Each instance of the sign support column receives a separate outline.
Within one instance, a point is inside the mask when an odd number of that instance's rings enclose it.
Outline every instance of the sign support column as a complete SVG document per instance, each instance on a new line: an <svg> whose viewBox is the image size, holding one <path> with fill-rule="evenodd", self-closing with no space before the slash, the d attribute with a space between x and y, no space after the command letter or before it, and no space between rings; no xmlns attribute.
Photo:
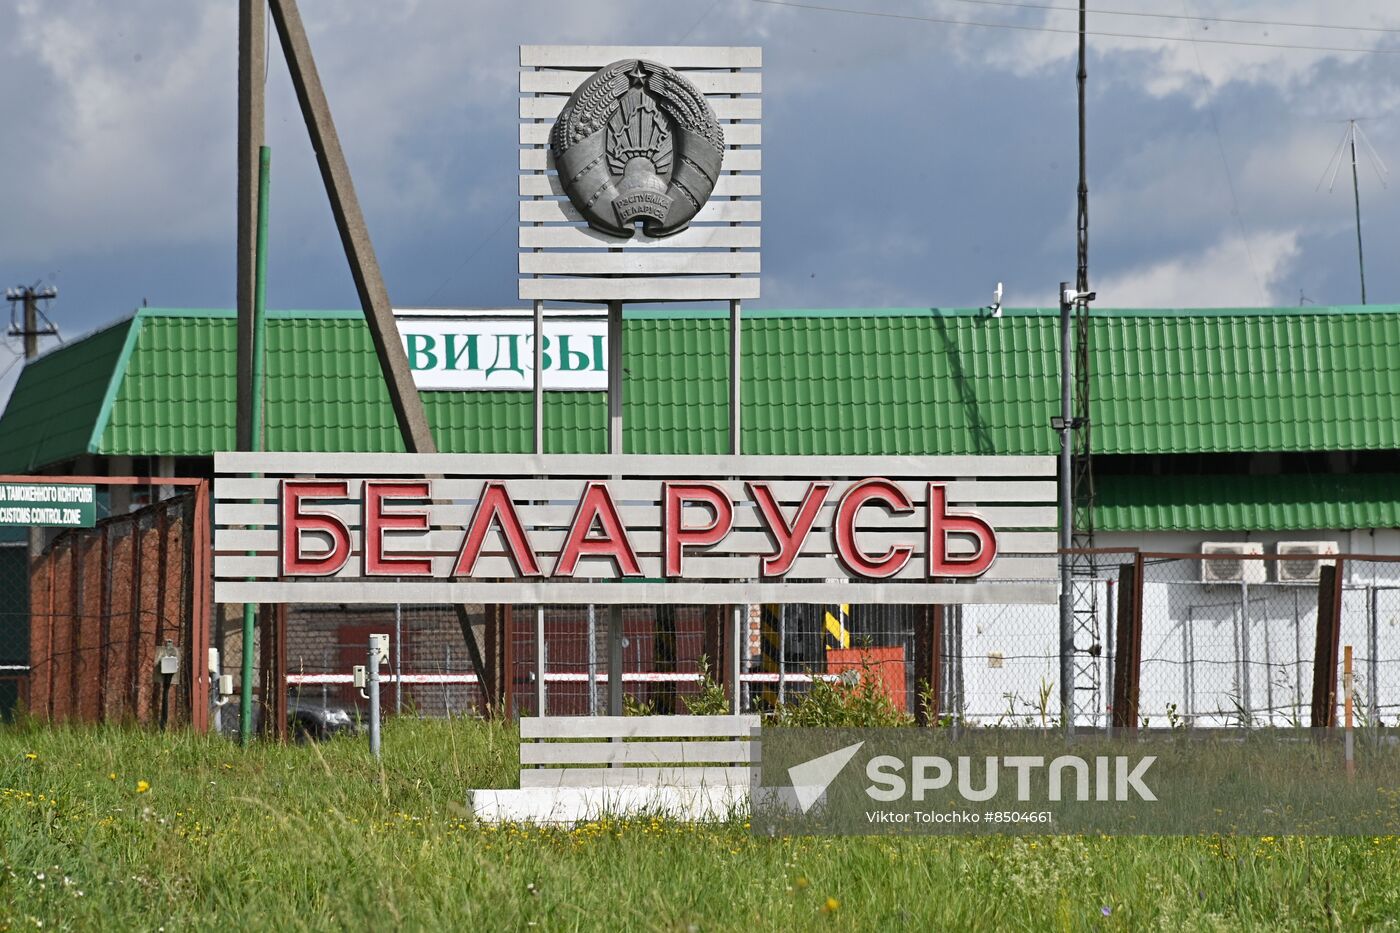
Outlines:
<svg viewBox="0 0 1400 933"><path fill-rule="evenodd" d="M608 302L608 384L609 454L616 455L623 454L622 373L622 301ZM609 605L608 631L608 715L623 715L623 618L621 605Z"/></svg>
<svg viewBox="0 0 1400 933"><path fill-rule="evenodd" d="M534 300L533 305L533 449L536 454L544 454L543 355L543 300ZM536 716L546 716L546 683L545 679L547 658L545 643L545 611L542 603L535 606L536 684Z"/></svg>
<svg viewBox="0 0 1400 933"><path fill-rule="evenodd" d="M738 456L741 452L741 413L740 409L741 395L740 387L741 373L741 301L733 298L730 303L729 444L730 453ZM732 608L730 640L725 678L730 686L730 709L733 714L740 714L742 697L740 676L743 640L743 618L745 607L736 603Z"/></svg>

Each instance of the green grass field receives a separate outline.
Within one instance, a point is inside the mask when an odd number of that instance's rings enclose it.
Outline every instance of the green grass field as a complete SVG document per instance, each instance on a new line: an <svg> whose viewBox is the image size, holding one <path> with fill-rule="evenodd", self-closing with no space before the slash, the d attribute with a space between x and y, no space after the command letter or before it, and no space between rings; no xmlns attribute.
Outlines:
<svg viewBox="0 0 1400 933"><path fill-rule="evenodd" d="M463 801L468 787L513 786L517 752L513 729L469 720L427 722L405 719L386 725L383 767L373 762L362 739L284 747L262 744L246 752L221 739L85 728L0 727L0 930L59 929L623 929L688 930L889 929L1291 929L1395 927L1400 919L1400 839L1386 838L1041 838L937 839L847 838L755 839L743 824L697 827L646 821L586 825L570 831L474 826Z"/></svg>

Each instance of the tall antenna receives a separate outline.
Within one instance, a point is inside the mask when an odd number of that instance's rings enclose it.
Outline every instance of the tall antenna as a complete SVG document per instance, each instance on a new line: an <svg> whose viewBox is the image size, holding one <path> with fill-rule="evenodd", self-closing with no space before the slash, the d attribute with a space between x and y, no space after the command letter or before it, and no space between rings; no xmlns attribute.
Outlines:
<svg viewBox="0 0 1400 933"><path fill-rule="evenodd" d="M1329 194L1332 191L1346 152L1349 147L1353 185L1355 219L1360 285L1361 305L1367 304L1363 241L1359 197L1359 181L1357 151L1357 138L1362 141L1374 170L1383 188L1387 186L1384 179L1389 170L1372 145L1356 119L1347 120L1347 127L1342 140L1323 173L1323 178L1331 176L1328 182Z"/></svg>
<svg viewBox="0 0 1400 933"><path fill-rule="evenodd" d="M1073 448L1071 489L1072 505L1071 605L1073 640L1073 711L1096 725L1105 706L1101 693L1102 635L1099 624L1094 559L1094 488L1091 449L1091 382L1088 255L1089 239L1086 123L1086 57L1087 13L1085 0L1080 0L1077 81L1078 125L1077 246L1076 291L1080 297L1075 306L1075 338Z"/></svg>

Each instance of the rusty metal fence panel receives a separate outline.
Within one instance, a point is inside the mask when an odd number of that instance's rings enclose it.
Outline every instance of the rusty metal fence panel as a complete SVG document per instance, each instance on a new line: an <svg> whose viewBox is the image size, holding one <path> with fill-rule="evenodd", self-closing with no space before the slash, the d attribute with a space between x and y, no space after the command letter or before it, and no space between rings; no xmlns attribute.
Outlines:
<svg viewBox="0 0 1400 933"><path fill-rule="evenodd" d="M208 562L198 545L208 534L207 499L196 491L169 499L132 513L100 521L95 528L66 531L56 536L30 568L27 613L29 678L27 708L37 719L183 724L202 728L208 713ZM167 686L155 671L157 649L168 642L179 654L179 672Z"/></svg>
<svg viewBox="0 0 1400 933"><path fill-rule="evenodd" d="M28 550L23 535L0 541L0 722L11 717L15 710L27 704L29 677L30 640L28 619L29 599ZM4 529L10 533L16 529Z"/></svg>

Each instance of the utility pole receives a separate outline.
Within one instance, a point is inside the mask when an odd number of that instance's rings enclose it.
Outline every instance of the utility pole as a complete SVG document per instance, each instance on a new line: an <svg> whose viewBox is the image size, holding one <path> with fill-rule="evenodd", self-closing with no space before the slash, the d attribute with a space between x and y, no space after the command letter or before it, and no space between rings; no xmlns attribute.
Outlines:
<svg viewBox="0 0 1400 933"><path fill-rule="evenodd" d="M26 367L39 353L39 337L48 336L59 337L57 329L39 307L39 301L50 301L57 296L57 288L53 286L40 286L36 285L7 288L6 297L11 303L11 325L7 334L21 337L23 341L23 351ZM42 548L44 531L38 527L30 527L28 531L28 555L31 562L37 558ZM17 303L22 304L22 320L16 321L14 308ZM41 327L38 320L43 317L45 326Z"/></svg>
<svg viewBox="0 0 1400 933"><path fill-rule="evenodd" d="M53 286L39 286L35 285L7 289L6 297L12 304L12 320L8 335L23 337L24 359L31 360L38 355L38 339L43 336L58 336L58 331L39 308L39 301L49 301L57 297L57 288ZM14 307L15 303L23 303L23 322L16 322L14 318ZM44 317L45 325L42 329L39 324L39 317Z"/></svg>
<svg viewBox="0 0 1400 933"><path fill-rule="evenodd" d="M261 450L264 441L261 344L260 335L255 335L259 261L258 242L260 228L266 237L266 204L260 201L260 193L265 193L263 146L265 140L266 0L240 0L238 32L237 194L236 223L237 254L236 265L236 449L243 451ZM239 739L245 747L251 743L254 668L253 657L257 610L253 603L243 605L239 721ZM276 703L264 696L264 712L278 708Z"/></svg>
<svg viewBox="0 0 1400 933"><path fill-rule="evenodd" d="M240 0L238 85L239 97L238 132L238 437L240 449L251 449L252 411L252 330L259 154L264 138L265 103L263 80L267 66L264 50L269 18L286 61L293 86L383 376L405 451L416 453L436 453L435 441L398 335L390 302L296 0ZM454 607L472 665L483 686L495 680L484 662L485 627L465 606Z"/></svg>
<svg viewBox="0 0 1400 933"><path fill-rule="evenodd" d="M1051 421L1059 436L1060 445L1058 473L1060 591L1059 599L1059 697L1062 725L1067 733L1072 733L1074 718L1074 669L1073 664L1074 642L1074 600L1072 548L1074 521L1072 474L1073 436L1071 325L1074 293L1067 282L1061 282L1059 288L1060 394L1060 414Z"/></svg>

